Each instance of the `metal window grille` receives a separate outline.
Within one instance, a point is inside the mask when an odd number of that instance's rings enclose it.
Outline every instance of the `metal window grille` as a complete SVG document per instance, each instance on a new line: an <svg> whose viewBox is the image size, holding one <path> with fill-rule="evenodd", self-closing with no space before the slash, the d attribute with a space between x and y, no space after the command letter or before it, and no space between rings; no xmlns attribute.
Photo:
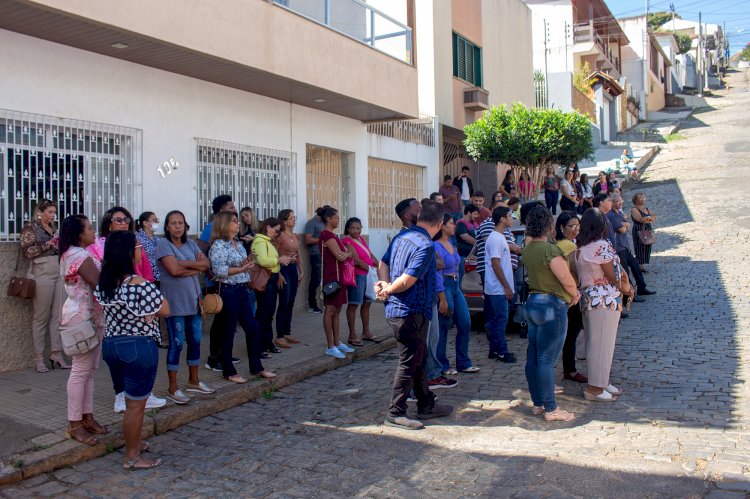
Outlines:
<svg viewBox="0 0 750 499"><path fill-rule="evenodd" d="M547 98L547 91L546 82L543 80L534 80L535 102L535 108L540 109L544 109L548 107Z"/></svg>
<svg viewBox="0 0 750 499"><path fill-rule="evenodd" d="M441 166L441 170L439 182L442 184L442 180L445 175L450 175L453 177L459 176L463 166L469 166L473 171L474 162L468 155L464 146L460 144L444 141L443 146L443 162Z"/></svg>
<svg viewBox="0 0 750 499"><path fill-rule="evenodd" d="M341 220L346 220L348 216L349 186L348 159L350 153L314 145L308 144L306 148L307 192L307 212L310 217L314 214L317 207L328 205L338 209Z"/></svg>
<svg viewBox="0 0 750 499"><path fill-rule="evenodd" d="M268 149L201 138L197 138L198 202L198 217L201 228L208 223L212 214L212 199L221 194L231 195L237 209L248 206L254 209L258 220L277 215L281 209L290 208L294 209L296 200L295 180L296 176L296 154L292 152Z"/></svg>
<svg viewBox="0 0 750 499"><path fill-rule="evenodd" d="M368 161L369 220L369 229L395 229L397 224L396 216L394 210L395 205L402 199L412 198L421 199L424 193L424 167L417 165L386 160L369 156Z"/></svg>
<svg viewBox="0 0 750 499"><path fill-rule="evenodd" d="M123 206L137 213L140 199L136 199L136 186L140 184L142 131L133 128L5 110L0 110L0 166L2 170L2 183L0 187L0 242L17 240L21 229L31 219L35 205L44 198L56 202L58 221L71 214L86 214L94 227L105 211L114 206Z"/></svg>
<svg viewBox="0 0 750 499"><path fill-rule="evenodd" d="M420 145L425 145L433 148L435 144L435 118L430 116L421 116L417 119L379 122L367 123L367 131L370 133Z"/></svg>

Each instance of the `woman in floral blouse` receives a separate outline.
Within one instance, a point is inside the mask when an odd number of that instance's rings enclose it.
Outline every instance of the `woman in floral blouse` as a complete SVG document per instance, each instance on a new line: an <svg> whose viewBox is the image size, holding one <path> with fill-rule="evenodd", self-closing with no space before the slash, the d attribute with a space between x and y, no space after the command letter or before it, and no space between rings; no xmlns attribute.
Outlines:
<svg viewBox="0 0 750 499"><path fill-rule="evenodd" d="M599 209L593 208L586 211L582 216L577 242L578 249L571 255L571 268L579 279L581 295L580 305L582 310L584 327L588 336L587 350L588 384L584 390L584 397L590 401L612 402L622 393L620 389L610 384L609 378L622 304L622 294L633 297L633 290L627 279L627 273L623 272L619 259L615 250L606 239L606 228L604 216Z"/></svg>
<svg viewBox="0 0 750 499"><path fill-rule="evenodd" d="M56 365L65 369L72 368L63 357L59 330L61 310L64 298L62 280L61 282L58 252L58 236L54 221L58 209L54 202L44 199L37 205L31 222L24 227L20 234L20 246L24 255L30 262L29 273L37 285L33 302L32 336L35 350L36 371L40 373L48 372L44 356L47 331L49 331L51 354L49 358L52 368Z"/></svg>

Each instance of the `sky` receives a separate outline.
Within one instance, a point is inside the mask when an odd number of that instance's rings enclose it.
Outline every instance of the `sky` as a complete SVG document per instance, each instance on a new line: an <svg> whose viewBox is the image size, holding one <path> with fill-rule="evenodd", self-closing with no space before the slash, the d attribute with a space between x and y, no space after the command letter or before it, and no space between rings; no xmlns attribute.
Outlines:
<svg viewBox="0 0 750 499"><path fill-rule="evenodd" d="M750 0L649 0L649 12L669 11L670 2L674 4L675 11L684 19L698 21L698 15L701 11L703 23L718 24L722 26L726 23L726 32L729 38L730 46L730 54L734 54L746 46L750 40ZM646 5L645 0L604 0L615 17L623 17L644 14Z"/></svg>

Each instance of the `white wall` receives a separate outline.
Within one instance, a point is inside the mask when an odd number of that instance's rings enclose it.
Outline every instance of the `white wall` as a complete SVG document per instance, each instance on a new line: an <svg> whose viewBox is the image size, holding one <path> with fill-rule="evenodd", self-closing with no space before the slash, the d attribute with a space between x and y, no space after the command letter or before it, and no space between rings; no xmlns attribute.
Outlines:
<svg viewBox="0 0 750 499"><path fill-rule="evenodd" d="M302 225L306 219L305 145L309 143L354 152L356 165L352 172L354 191L350 197L352 213L366 213L366 189L368 145L366 127L358 121L155 69L99 55L0 29L0 89L0 108L46 115L132 127L143 130L143 166L142 205L131 207L136 213L144 209L155 211L162 217L171 209L181 209L186 215L190 224L197 228L197 206L196 137L206 138L295 152L297 156L297 206L293 207ZM173 156L180 164L180 169L163 179L156 171L158 165Z"/></svg>
<svg viewBox="0 0 750 499"><path fill-rule="evenodd" d="M547 47L549 51L547 57L547 69L549 73L574 72L573 54L572 25L573 20L572 5L569 1L558 4L549 5L535 4L528 4L532 14L533 48L534 69L545 70L544 56L545 18L548 25L548 38ZM568 22L568 34L565 33L565 22Z"/></svg>

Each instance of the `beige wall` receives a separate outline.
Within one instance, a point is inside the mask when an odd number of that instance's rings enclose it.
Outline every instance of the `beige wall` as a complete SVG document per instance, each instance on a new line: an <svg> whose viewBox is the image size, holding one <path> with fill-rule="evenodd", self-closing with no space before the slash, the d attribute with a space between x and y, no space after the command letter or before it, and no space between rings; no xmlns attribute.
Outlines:
<svg viewBox="0 0 750 499"><path fill-rule="evenodd" d="M143 35L322 88L409 115L418 115L416 69L374 49L263 0L222 0L220 8L214 3L201 0L132 0L128 2L77 0L37 0L33 3ZM389 85L381 85L384 74L388 77Z"/></svg>
<svg viewBox="0 0 750 499"><path fill-rule="evenodd" d="M664 86L649 68L648 72L649 86L647 100L647 109L649 112L662 110L665 106L665 91Z"/></svg>
<svg viewBox="0 0 750 499"><path fill-rule="evenodd" d="M433 9L435 50L433 56L437 58L447 53L451 57L444 57L440 68L435 64L434 78L435 84L436 112L443 124L459 129L479 118L483 114L465 110L463 103L463 92L470 84L452 76L452 31L456 32L482 48L483 88L489 91L489 102L491 106L521 102L528 106L533 105L533 58L531 12L521 0L510 0L499 2L495 0L435 0ZM448 1L450 5L451 19L446 23ZM417 8L424 8L423 3L418 3Z"/></svg>

